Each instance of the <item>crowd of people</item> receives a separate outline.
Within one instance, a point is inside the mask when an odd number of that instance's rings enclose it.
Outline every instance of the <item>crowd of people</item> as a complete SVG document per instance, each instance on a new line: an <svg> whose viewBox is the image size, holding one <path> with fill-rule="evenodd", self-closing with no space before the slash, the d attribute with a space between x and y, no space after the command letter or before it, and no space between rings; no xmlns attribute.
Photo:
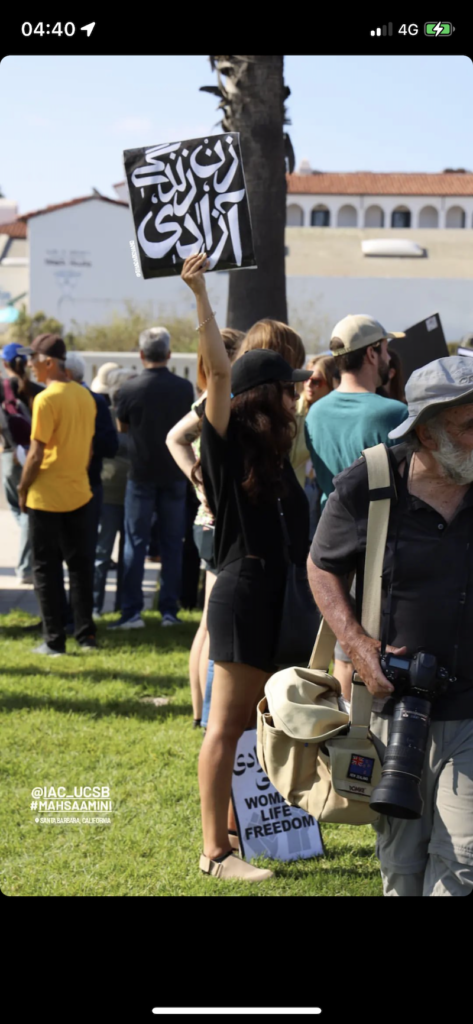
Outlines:
<svg viewBox="0 0 473 1024"><path fill-rule="evenodd" d="M239 878L258 883L273 875L239 857L239 838L230 796L236 748L243 731L254 726L265 684L279 666L277 653L289 563L306 568L314 601L336 636L333 675L340 681L342 707L349 711L353 672L357 672L374 698L371 732L382 756L391 736L395 698L378 660L381 642L366 635L360 624L369 494L363 450L383 442L388 449L393 498L382 579L383 649L400 654L429 650L450 673L451 687L434 703L423 785L425 812L417 822L381 816L375 824L384 895L467 895L473 888L473 683L469 613L473 608L473 373L468 360L453 355L416 370L404 385L401 362L388 343L397 336L369 315L346 315L333 329L328 352L307 362L302 337L287 325L265 318L245 333L218 328L206 289L207 256L204 252L186 258L181 277L195 296L198 325L197 396L190 382L168 371L172 340L164 327L149 328L138 338L143 369L138 375L111 363L103 365L88 389L83 359L56 335L39 335L28 350L6 345L0 407L3 481L7 500L21 528L17 576L26 584L33 579L41 611L43 641L36 651L47 656L64 655L69 631L86 650L96 646L96 622L103 610L106 581L118 535L116 619L108 630L143 629L143 569L156 530L161 565L159 605L162 626L179 626L184 555L189 539L205 572L205 608L190 651L189 672L194 727L204 729L199 765L203 842L200 870L219 879ZM69 569L70 597L64 591L63 562ZM27 361L37 381L29 380Z"/></svg>

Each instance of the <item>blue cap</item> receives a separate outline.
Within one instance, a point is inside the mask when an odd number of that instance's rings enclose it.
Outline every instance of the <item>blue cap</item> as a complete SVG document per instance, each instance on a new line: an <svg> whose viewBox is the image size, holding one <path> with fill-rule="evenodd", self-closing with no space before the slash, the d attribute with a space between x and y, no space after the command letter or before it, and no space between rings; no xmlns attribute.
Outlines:
<svg viewBox="0 0 473 1024"><path fill-rule="evenodd" d="M5 361L10 362L18 356L22 356L26 363L27 357L27 352L25 352L24 346L19 343L12 343L5 345L2 351L2 357Z"/></svg>

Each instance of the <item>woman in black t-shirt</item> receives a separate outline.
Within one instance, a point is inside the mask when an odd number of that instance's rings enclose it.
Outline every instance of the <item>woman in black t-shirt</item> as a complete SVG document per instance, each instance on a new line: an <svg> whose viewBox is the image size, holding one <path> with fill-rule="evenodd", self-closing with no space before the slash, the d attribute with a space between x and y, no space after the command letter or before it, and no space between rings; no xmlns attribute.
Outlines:
<svg viewBox="0 0 473 1024"><path fill-rule="evenodd" d="M282 611L286 569L280 511L281 506L290 542L290 557L297 565L306 563L309 520L308 502L288 460L295 429L294 414L298 396L293 382L309 379L310 371L293 370L280 354L270 350L253 350L238 358L232 369L209 302L205 284L206 254L198 254L185 260L181 277L196 295L200 337L200 352L207 382L207 399L201 434L201 468L206 498L216 520L214 550L218 574L209 603L210 658L216 663L209 720L199 762L204 848L199 866L205 873L224 878L237 877L257 882L273 875L232 856L233 837L228 836L227 819L236 746L244 730L253 724L256 704L275 666L273 661Z"/></svg>

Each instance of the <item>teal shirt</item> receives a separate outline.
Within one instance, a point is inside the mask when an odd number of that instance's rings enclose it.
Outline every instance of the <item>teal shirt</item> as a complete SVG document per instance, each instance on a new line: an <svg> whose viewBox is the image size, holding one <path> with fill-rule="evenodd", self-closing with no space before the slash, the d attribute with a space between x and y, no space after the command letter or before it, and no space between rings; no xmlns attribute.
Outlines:
<svg viewBox="0 0 473 1024"><path fill-rule="evenodd" d="M406 404L370 392L344 393L335 390L313 404L306 417L305 426L306 440L318 483L322 491L321 506L323 508L330 493L334 490L333 479L360 457L362 450L382 442L389 446L400 442L388 438L388 433L409 416Z"/></svg>

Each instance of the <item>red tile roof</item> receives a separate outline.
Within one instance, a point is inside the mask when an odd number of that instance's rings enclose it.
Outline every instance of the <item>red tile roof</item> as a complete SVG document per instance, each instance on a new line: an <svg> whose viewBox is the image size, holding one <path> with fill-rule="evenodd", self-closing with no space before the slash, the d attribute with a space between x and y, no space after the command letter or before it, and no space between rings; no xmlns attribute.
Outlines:
<svg viewBox="0 0 473 1024"><path fill-rule="evenodd" d="M18 220L7 224L0 224L0 235L4 234L9 236L12 238L27 238L27 224Z"/></svg>
<svg viewBox="0 0 473 1024"><path fill-rule="evenodd" d="M19 216L19 220L25 221L32 217L52 212L57 210L75 205L91 200L98 200L107 202L115 205L128 206L128 204L122 201L113 199L106 197L92 194L61 203L47 206L38 210L33 211Z"/></svg>
<svg viewBox="0 0 473 1024"><path fill-rule="evenodd" d="M289 194L332 194L397 195L466 196L473 195L473 173L442 173L434 174L420 173L323 172L310 174L293 174L287 176Z"/></svg>

